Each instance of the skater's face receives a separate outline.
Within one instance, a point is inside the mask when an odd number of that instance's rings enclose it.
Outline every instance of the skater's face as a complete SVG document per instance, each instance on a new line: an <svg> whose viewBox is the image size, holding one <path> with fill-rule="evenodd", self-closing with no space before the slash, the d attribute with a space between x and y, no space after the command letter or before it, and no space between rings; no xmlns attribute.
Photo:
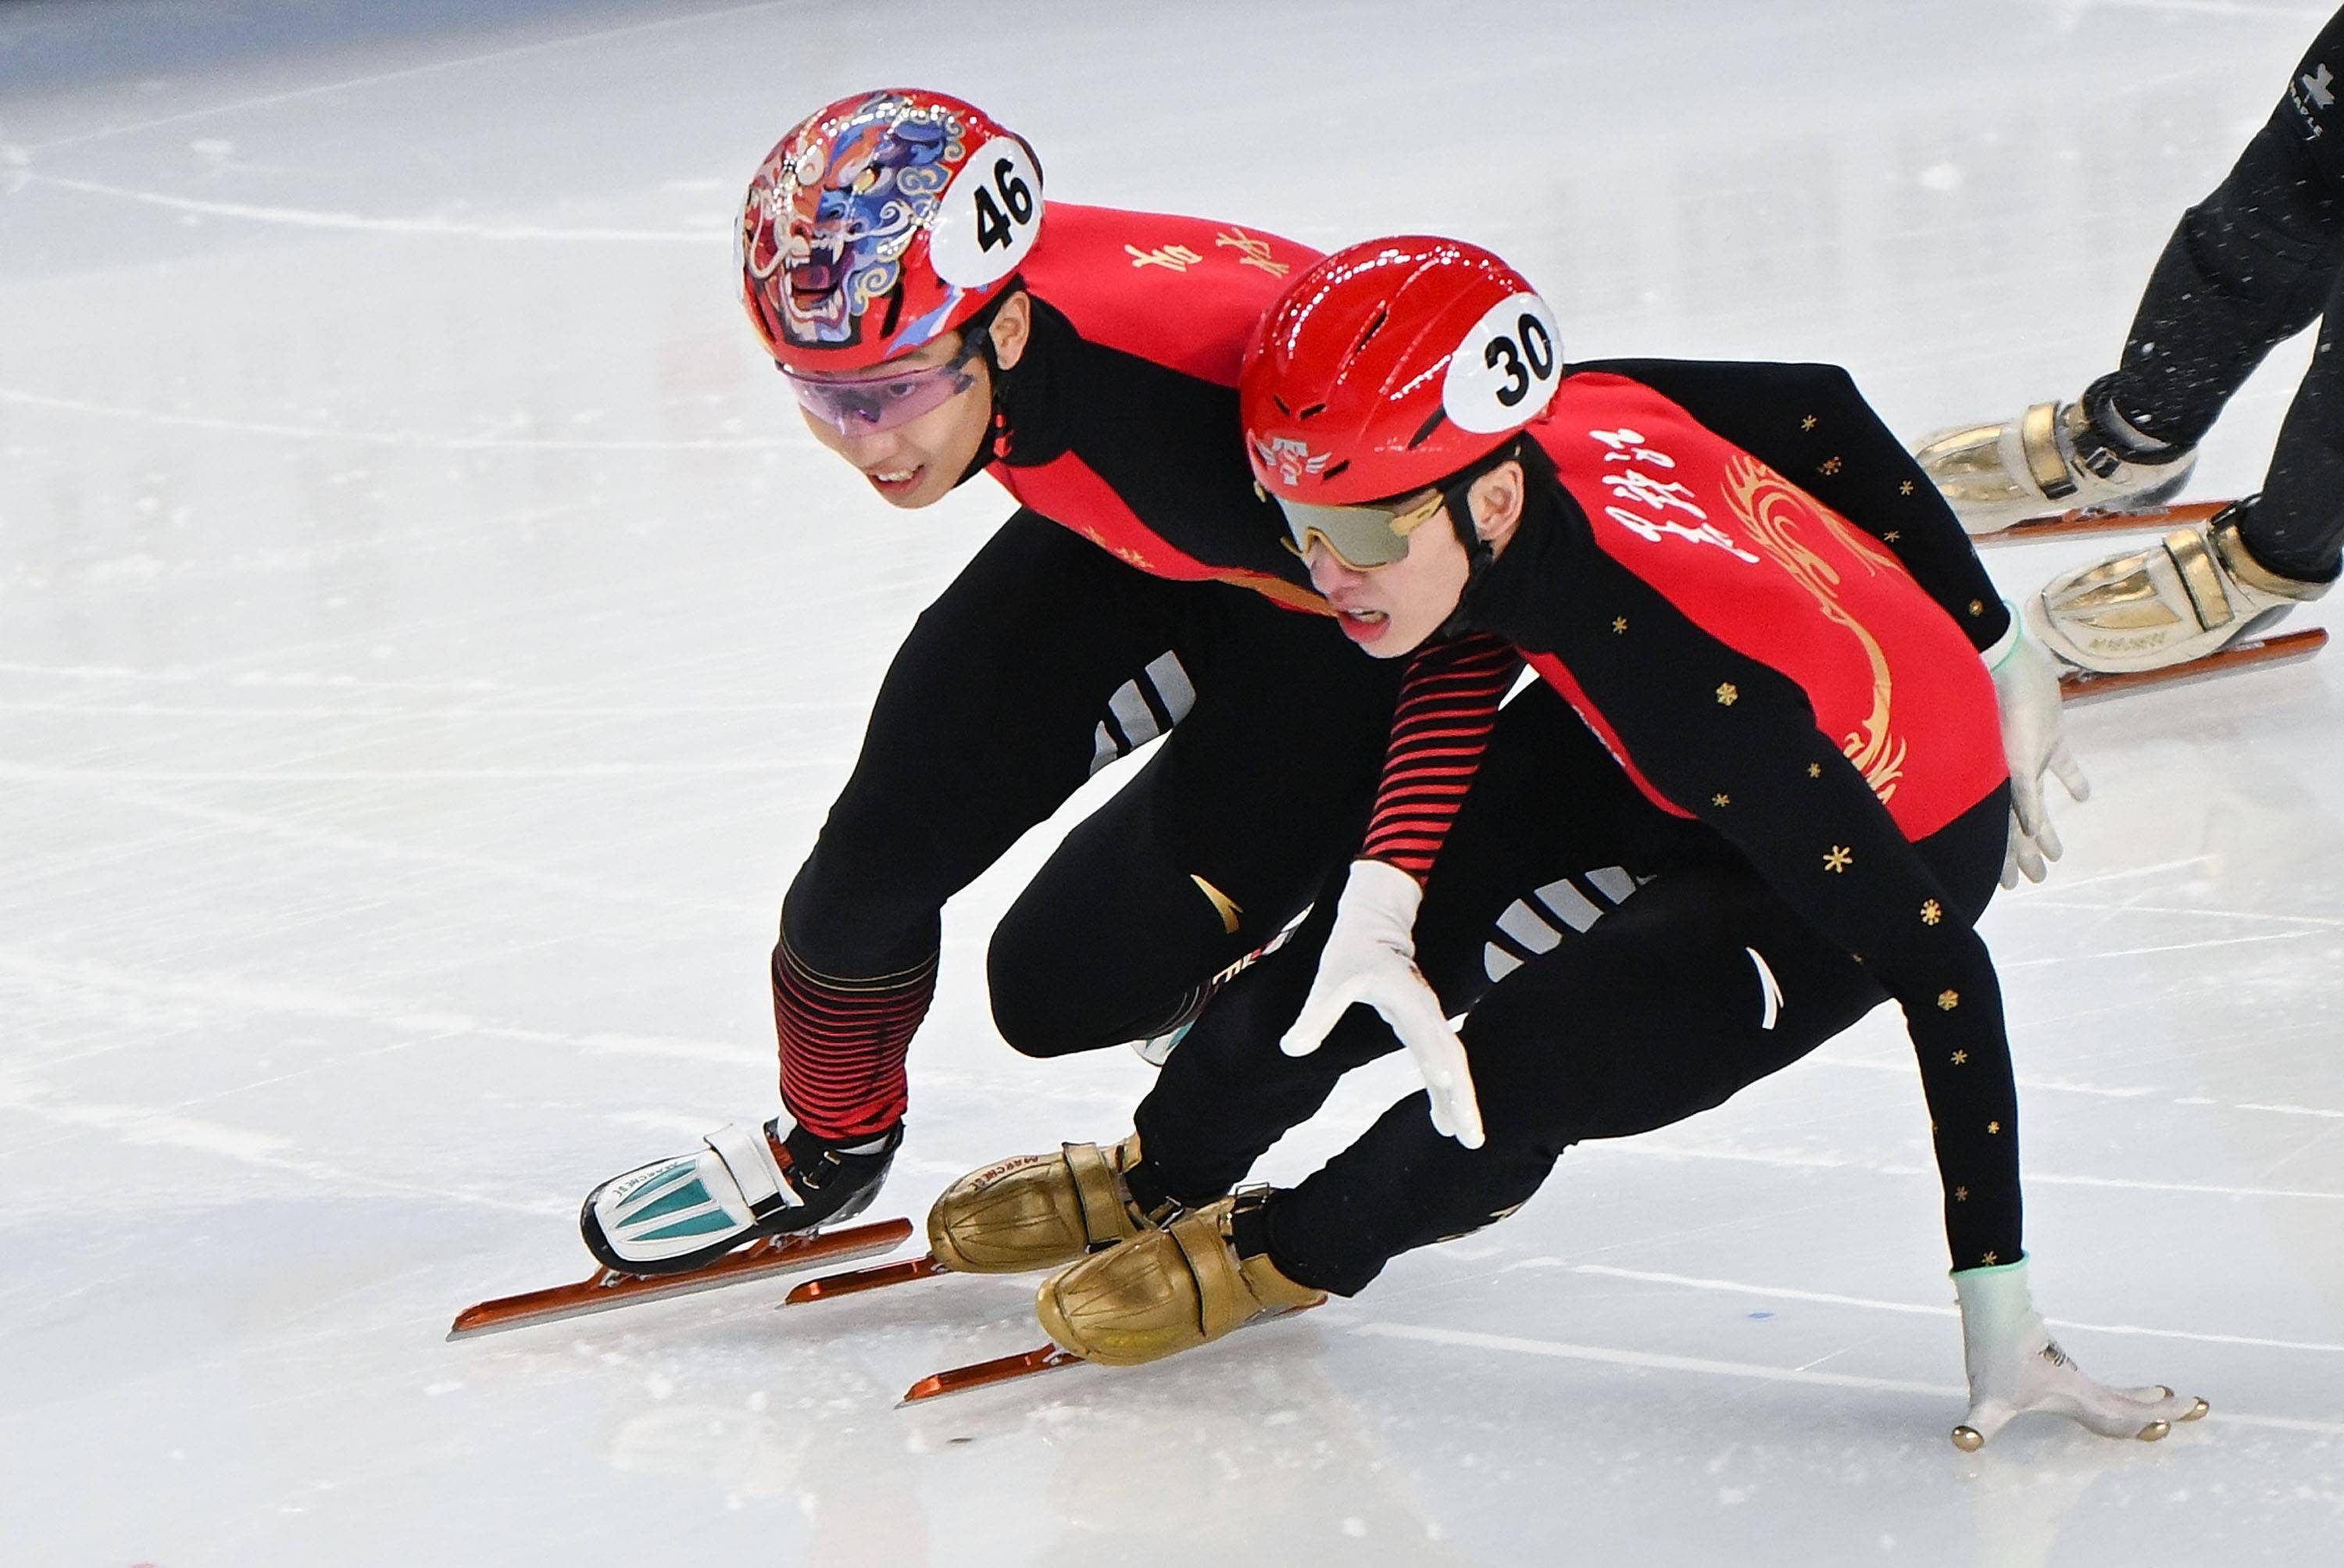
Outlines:
<svg viewBox="0 0 2344 1568"><path fill-rule="evenodd" d="M1469 578L1470 560L1444 511L1407 533L1407 555L1389 564L1361 568L1349 564L1329 548L1323 537L1312 536L1305 556L1313 584L1336 610L1344 631L1369 653L1379 658L1396 658L1414 652L1454 613ZM1521 513L1523 477L1519 464L1508 460L1475 481L1469 493L1477 534L1500 553L1510 541ZM1430 490L1405 499L1403 512L1435 498Z"/></svg>
<svg viewBox="0 0 2344 1568"><path fill-rule="evenodd" d="M884 500L903 510L926 507L950 492L969 468L990 432L993 379L984 357L971 353L962 333L955 332L932 341L914 352L844 378L793 377L800 390L802 416L818 441L853 464ZM1006 370L1022 358L1030 322L1027 297L1019 291L1005 302L989 323L995 361ZM899 418L889 403L923 410L906 420Z"/></svg>

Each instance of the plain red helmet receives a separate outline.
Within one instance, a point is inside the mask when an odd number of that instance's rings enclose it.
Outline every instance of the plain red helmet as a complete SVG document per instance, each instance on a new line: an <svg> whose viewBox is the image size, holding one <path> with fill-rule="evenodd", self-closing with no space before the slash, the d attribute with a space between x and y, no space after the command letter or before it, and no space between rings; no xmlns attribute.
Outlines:
<svg viewBox="0 0 2344 1568"><path fill-rule="evenodd" d="M1501 448L1544 410L1562 376L1561 339L1551 312L1520 274L1489 251L1452 239L1410 236L1368 241L1331 254L1295 278L1258 326L1242 366L1241 418L1255 476L1273 498L1306 508L1347 507L1408 495L1440 483Z"/></svg>
<svg viewBox="0 0 2344 1568"><path fill-rule="evenodd" d="M854 371L904 355L967 323L1005 291L1038 235L1043 215L1041 170L1026 142L965 101L931 91L891 88L842 98L808 116L772 148L747 189L738 233L742 287L750 319L773 358L787 369L817 372Z"/></svg>

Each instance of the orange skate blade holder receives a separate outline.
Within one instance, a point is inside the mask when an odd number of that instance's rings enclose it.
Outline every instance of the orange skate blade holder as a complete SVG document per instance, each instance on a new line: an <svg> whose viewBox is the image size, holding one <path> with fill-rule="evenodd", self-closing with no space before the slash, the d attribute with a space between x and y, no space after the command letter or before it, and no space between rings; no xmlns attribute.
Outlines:
<svg viewBox="0 0 2344 1568"><path fill-rule="evenodd" d="M953 1271L930 1253L916 1259L905 1259L825 1276L796 1285L785 1297L783 1306L798 1306L926 1279Z"/></svg>
<svg viewBox="0 0 2344 1568"><path fill-rule="evenodd" d="M504 1330L564 1320L642 1302L682 1296L825 1263L871 1256L895 1248L912 1235L912 1221L900 1219L831 1230L766 1237L698 1269L676 1275L636 1275L602 1268L581 1281L480 1302L458 1314L447 1336L450 1341Z"/></svg>
<svg viewBox="0 0 2344 1568"><path fill-rule="evenodd" d="M2060 676L2063 702L2071 704L2155 687L2176 686L2257 666L2294 662L2317 654L2330 639L2327 630L2311 628L2239 642L2202 657L2161 670L2117 673L2070 671Z"/></svg>
<svg viewBox="0 0 2344 1568"><path fill-rule="evenodd" d="M967 1391L1082 1363L1085 1359L1051 1342L1034 1350L935 1372L915 1381L898 1402L897 1409L951 1394ZM1284 1320L1324 1304L1324 1300L1261 1315L1239 1326L1240 1330Z"/></svg>
<svg viewBox="0 0 2344 1568"><path fill-rule="evenodd" d="M1990 532L1972 535L1971 545L1980 548L2070 537L2170 530L2208 521L2234 502L2224 501L2133 509L2084 509L2025 519Z"/></svg>
<svg viewBox="0 0 2344 1568"><path fill-rule="evenodd" d="M955 1393L962 1392L1080 1363L1084 1359L1048 1342L1034 1350L935 1372L915 1381L898 1402L898 1408Z"/></svg>

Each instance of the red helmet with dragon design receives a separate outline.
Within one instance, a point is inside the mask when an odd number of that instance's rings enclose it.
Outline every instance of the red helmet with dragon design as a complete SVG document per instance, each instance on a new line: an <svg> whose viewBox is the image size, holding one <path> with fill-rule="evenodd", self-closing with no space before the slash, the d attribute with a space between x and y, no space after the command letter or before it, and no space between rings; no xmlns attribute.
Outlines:
<svg viewBox="0 0 2344 1568"><path fill-rule="evenodd" d="M893 89L861 93L824 106L798 125L769 153L748 187L739 230L742 286L751 320L775 359L786 369L817 373L859 370L903 355L965 325L1004 291L1037 237L1044 211L1040 170L1029 146L982 111L958 99L929 90Z"/></svg>

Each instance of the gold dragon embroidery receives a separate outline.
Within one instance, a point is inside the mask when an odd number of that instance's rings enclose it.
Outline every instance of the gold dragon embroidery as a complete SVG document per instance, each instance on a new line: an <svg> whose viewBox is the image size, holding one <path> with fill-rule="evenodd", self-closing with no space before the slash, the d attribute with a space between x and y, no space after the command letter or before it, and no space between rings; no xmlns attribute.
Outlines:
<svg viewBox="0 0 2344 1568"><path fill-rule="evenodd" d="M1725 474L1729 502L1753 541L1813 594L1827 618L1851 633L1864 649L1873 673L1873 708L1858 728L1842 738L1842 749L1884 803L1894 797L1908 747L1892 730L1893 674L1880 643L1838 601L1839 571L1800 536L1804 529L1819 527L1830 533L1872 572L1887 566L1877 546L1816 505L1802 491L1746 454L1733 459Z"/></svg>

